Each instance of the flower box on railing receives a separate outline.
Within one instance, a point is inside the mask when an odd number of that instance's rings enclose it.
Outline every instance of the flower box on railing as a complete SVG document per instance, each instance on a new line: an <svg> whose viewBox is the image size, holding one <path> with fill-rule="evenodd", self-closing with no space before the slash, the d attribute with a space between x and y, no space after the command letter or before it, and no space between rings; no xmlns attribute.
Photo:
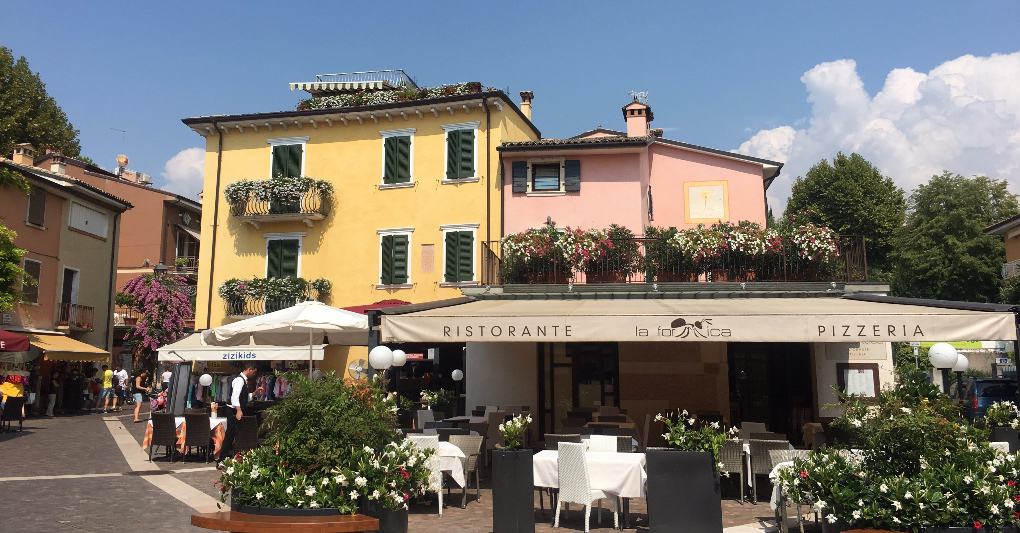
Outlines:
<svg viewBox="0 0 1020 533"><path fill-rule="evenodd" d="M219 287L219 293L225 304L227 316L251 316L274 312L297 304L303 301L314 300L323 301L331 291L331 282L323 278L312 280L294 277L282 278L256 278L245 280L234 278L226 281Z"/></svg>
<svg viewBox="0 0 1020 533"><path fill-rule="evenodd" d="M315 221L323 220L329 213L332 203L333 187L329 182L305 177L286 177L279 176L264 180L242 180L228 185L224 191L225 198L230 207L230 214L258 228L261 223L270 222L300 221L311 227Z"/></svg>

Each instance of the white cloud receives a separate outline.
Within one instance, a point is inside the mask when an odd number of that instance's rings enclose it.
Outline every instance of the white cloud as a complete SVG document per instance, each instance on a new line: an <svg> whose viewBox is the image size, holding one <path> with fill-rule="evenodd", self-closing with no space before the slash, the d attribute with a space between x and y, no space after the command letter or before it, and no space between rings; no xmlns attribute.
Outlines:
<svg viewBox="0 0 1020 533"><path fill-rule="evenodd" d="M798 119L794 124L758 131L740 146L736 151L787 163L781 175L769 190L769 201L778 213L785 205L793 181L821 159L833 157L837 151L861 153L908 192L931 176L945 169L965 175L981 174L1008 180L1015 193L1020 185L1020 52L979 57L967 55L946 62L925 73L908 68L893 69L887 76L881 90L873 96L868 94L856 70L856 61L846 59L818 64L800 77L807 91L812 114L806 120Z"/></svg>
<svg viewBox="0 0 1020 533"><path fill-rule="evenodd" d="M165 181L165 188L176 193L195 199L202 190L204 168L205 150L198 147L192 147L180 151L165 163L162 175Z"/></svg>

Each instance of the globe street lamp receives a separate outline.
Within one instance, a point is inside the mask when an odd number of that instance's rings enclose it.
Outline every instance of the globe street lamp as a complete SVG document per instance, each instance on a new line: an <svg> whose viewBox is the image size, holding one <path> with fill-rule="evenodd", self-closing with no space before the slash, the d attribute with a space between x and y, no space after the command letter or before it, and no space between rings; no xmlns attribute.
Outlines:
<svg viewBox="0 0 1020 533"><path fill-rule="evenodd" d="M399 396L400 367L402 367L406 364L407 356L405 352L400 349L392 350L392 356L393 360L392 364L393 368L393 390Z"/></svg>
<svg viewBox="0 0 1020 533"><path fill-rule="evenodd" d="M394 361L394 355L392 350L385 346L380 345L373 348L369 353L369 364L371 368L377 371L384 371L392 366Z"/></svg>
<svg viewBox="0 0 1020 533"><path fill-rule="evenodd" d="M947 343L941 342L931 346L928 353L930 362L934 368L940 370L940 374L942 381L942 387L944 392L948 392L948 374L949 370L956 366L959 354L953 346Z"/></svg>

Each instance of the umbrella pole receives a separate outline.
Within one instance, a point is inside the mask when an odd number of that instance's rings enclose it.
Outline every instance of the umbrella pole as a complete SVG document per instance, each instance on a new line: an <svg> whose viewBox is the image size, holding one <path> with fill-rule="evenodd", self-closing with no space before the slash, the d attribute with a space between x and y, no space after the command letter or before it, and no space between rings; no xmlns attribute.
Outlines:
<svg viewBox="0 0 1020 533"><path fill-rule="evenodd" d="M313 346L312 348L313 340L313 334L311 330L309 330L309 378L312 378L313 354Z"/></svg>

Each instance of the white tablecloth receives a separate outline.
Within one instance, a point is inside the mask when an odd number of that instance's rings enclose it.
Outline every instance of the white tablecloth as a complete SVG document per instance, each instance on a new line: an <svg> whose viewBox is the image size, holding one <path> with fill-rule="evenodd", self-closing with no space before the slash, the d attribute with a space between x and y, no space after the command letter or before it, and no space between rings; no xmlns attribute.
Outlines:
<svg viewBox="0 0 1020 533"><path fill-rule="evenodd" d="M215 429L218 425L222 424L226 424L228 418L224 417L220 417L216 418L210 417L209 420L210 426L210 430ZM182 417L175 417L175 425L178 429L185 421L185 417L181 416ZM153 421L150 418L147 423L151 426Z"/></svg>
<svg viewBox="0 0 1020 533"><path fill-rule="evenodd" d="M609 494L627 498L645 497L646 465L645 454L639 453L585 452L592 489L602 490ZM533 456L533 466L534 486L539 487L558 488L558 451L543 450Z"/></svg>
<svg viewBox="0 0 1020 533"><path fill-rule="evenodd" d="M441 441L435 446L436 454L440 460L440 470L449 473L450 477L461 487L465 487L465 477L463 461L466 457L463 451L456 446L446 441ZM417 440L414 435L408 435L407 439L413 441Z"/></svg>

